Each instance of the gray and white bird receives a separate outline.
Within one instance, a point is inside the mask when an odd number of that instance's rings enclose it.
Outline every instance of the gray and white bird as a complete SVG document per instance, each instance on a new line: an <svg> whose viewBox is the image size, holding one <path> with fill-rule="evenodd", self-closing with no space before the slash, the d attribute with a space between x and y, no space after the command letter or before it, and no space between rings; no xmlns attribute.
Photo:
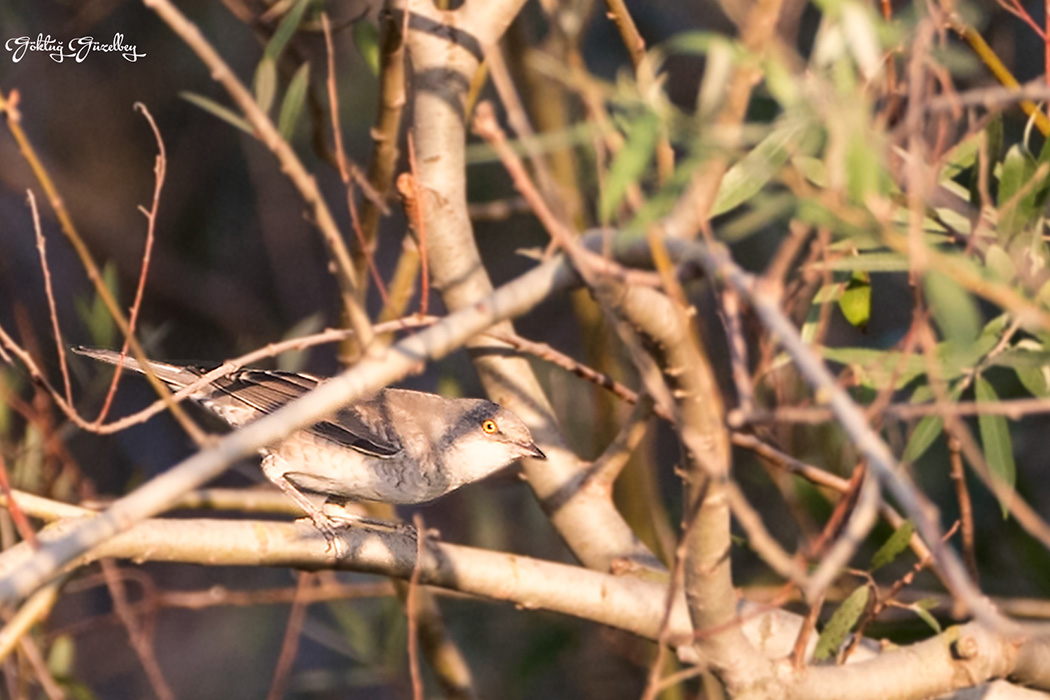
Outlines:
<svg viewBox="0 0 1050 700"><path fill-rule="evenodd" d="M465 398L452 399L433 394L401 389L383 389L367 398L349 404L330 417L260 450L264 474L307 513L331 544L334 540L335 524L304 492L322 494L337 502L363 499L395 504L425 503L481 479L520 458L547 459L532 439L529 429L516 415L489 400ZM296 372L244 369L232 372L188 396L235 428L270 413L314 389L325 379ZM175 390L181 389L199 380L211 368L201 365L179 365L150 361L151 372ZM110 350L74 346L73 352L144 374L138 361Z"/></svg>

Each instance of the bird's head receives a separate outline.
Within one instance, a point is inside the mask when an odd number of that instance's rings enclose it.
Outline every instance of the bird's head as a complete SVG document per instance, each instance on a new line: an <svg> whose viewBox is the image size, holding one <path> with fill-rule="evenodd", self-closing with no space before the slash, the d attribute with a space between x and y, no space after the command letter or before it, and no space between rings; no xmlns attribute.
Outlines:
<svg viewBox="0 0 1050 700"><path fill-rule="evenodd" d="M521 458L547 459L535 443L527 426L513 413L488 400L462 400L462 413L452 424L450 432L446 437L447 452L444 461L452 470L460 485L476 481Z"/></svg>

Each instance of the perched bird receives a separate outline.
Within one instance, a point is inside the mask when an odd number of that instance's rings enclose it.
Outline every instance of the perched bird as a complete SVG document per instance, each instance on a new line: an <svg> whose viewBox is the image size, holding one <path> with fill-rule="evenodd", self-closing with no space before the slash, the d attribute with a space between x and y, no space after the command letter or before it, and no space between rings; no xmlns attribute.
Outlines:
<svg viewBox="0 0 1050 700"><path fill-rule="evenodd" d="M351 403L321 422L296 432L262 450L262 468L267 477L303 509L330 543L334 542L335 523L304 492L321 494L336 502L363 499L396 504L416 504L430 501L482 478L522 457L546 459L523 422L514 414L489 400L464 398L452 399L429 393L399 389L382 389L369 397ZM244 369L233 372L190 394L190 398L236 428L273 411L317 387L325 379L294 372ZM179 365L150 361L151 372L175 390L191 385L212 368L198 365ZM73 352L144 374L140 362L110 350L74 346Z"/></svg>

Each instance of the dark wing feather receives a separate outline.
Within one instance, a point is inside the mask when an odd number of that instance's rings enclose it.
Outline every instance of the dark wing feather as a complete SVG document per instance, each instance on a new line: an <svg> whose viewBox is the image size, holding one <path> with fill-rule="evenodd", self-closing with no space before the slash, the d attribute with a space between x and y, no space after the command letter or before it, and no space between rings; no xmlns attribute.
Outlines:
<svg viewBox="0 0 1050 700"><path fill-rule="evenodd" d="M309 375L283 371L245 370L214 382L215 389L263 413L272 413L287 403L302 396L317 387L321 380ZM361 415L350 406L337 412L334 416L311 426L310 431L331 441L377 457L390 457L401 451L402 447L395 435L379 426L374 426L364 421Z"/></svg>

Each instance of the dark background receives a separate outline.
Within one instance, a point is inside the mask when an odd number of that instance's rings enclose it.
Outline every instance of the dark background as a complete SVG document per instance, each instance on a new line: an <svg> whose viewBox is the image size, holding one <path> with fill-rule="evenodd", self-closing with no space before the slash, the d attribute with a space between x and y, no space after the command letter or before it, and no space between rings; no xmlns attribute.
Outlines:
<svg viewBox="0 0 1050 700"><path fill-rule="evenodd" d="M189 49L143 4L123 0L0 0L0 40L42 34L61 40L89 35L108 43L117 32L147 55L133 64L114 54L93 54L80 64L30 52L17 64L0 52L0 91L18 94L22 125L97 261L114 269L122 305L131 304L147 225L137 207L152 202L155 143L146 121L132 108L139 101L154 115L167 148L168 170L139 330L150 354L164 358L215 360L232 357L298 331L339 325L337 292L320 238L304 216L303 203L262 144L178 96L183 90L231 104ZM450 598L444 606L453 636L469 655L482 697L636 698L644 682L651 647L631 637L572 619L523 611L485 601ZM52 377L59 376L26 189L37 194L65 343L95 343L82 313L95 294L9 132L0 129L0 324L34 340ZM286 604L192 610L163 609L150 618L160 667L179 698L261 698L267 693L289 614ZM289 693L291 697L408 697L403 614L394 599L382 598L310 606ZM513 472L464 490L420 511L450 541L568 561L572 559ZM71 672L90 698L146 698L152 693L103 586L65 595L43 639L66 635L76 643ZM102 498L119 495L188 454L192 446L168 418L160 417L111 439L76 433L68 440L81 476ZM363 166L371 153L370 129L376 114L377 81L357 51L348 25L336 35L342 129L349 155ZM249 84L269 31L243 23L221 1L179 3L245 83ZM238 589L292 586L296 574L283 570L147 565L138 568L163 590L201 590L217 585ZM547 243L531 215L476 225L479 245L497 285L533 264L514 251ZM666 0L629 5L650 46L688 29L732 30L714 4ZM592 390L560 371L536 364L569 433L586 459L600 451L593 426ZM603 7L581 4L584 52L590 70L606 80L629 68L629 60ZM585 344L563 298L520 320L518 331L577 356ZM1023 81L1037 74L1041 45L1000 10L984 32ZM292 144L317 178L343 231L350 230L339 177L310 147L311 119L306 111ZM461 353L408 380L411 387L480 395L479 383ZM668 62L668 94L683 110L692 108L702 65L698 59L677 57ZM500 169L486 163L470 169L471 202L495 201L513 194ZM376 263L387 277L400 251L406 223L397 206L382 223ZM89 416L99 405L105 371L84 362L74 362L75 397ZM786 38L805 48L819 18L814 9L795 1L783 21ZM319 34L300 33L290 49L312 63L312 87L322 97L323 41ZM530 4L511 32L518 41L537 43L548 32L536 6ZM900 330L896 304L877 301L868 339L891 336ZM757 494L768 493L770 518L789 522L762 472L742 470L740 479ZM131 379L123 384L115 414L122 415L151 400L148 389ZM323 375L338 370L334 348L311 349L301 367ZM997 553L1008 571L1024 570L1016 561L1032 555L1013 538ZM245 486L262 480L250 461L222 478L222 485ZM760 237L740 247L746 265L760 268L770 250ZM330 1L326 6L337 27L368 8ZM1045 585L1021 576L1006 591L1036 593ZM5 367L0 378L27 392L25 376ZM1024 438L1039 427L1034 420L1019 427L1018 449L1035 448ZM19 445L12 437L7 462L16 464ZM995 510L995 501L979 495L979 507ZM987 81L979 69L972 70L974 85ZM131 598L141 598L140 584L130 583ZM893 299L892 284L876 292ZM344 581L375 579L346 574ZM675 485L668 468L664 487ZM369 308L380 308L373 292Z"/></svg>

